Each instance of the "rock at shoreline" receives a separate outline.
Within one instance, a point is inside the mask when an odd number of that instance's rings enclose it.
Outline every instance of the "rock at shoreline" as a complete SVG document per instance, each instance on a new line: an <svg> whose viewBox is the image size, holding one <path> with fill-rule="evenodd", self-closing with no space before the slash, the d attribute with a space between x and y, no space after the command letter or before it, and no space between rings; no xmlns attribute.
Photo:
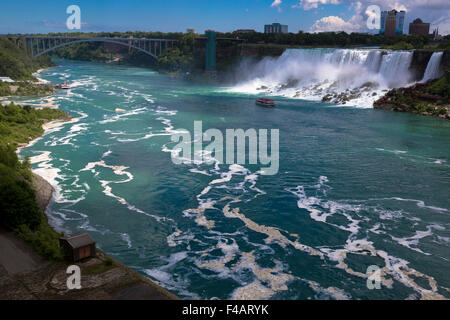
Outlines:
<svg viewBox="0 0 450 320"><path fill-rule="evenodd" d="M442 77L441 79L431 81L427 83L419 83L410 87L394 89L390 90L382 97L378 100L374 102L374 108L377 109L388 110L400 112L407 112L427 116L433 116L445 119L450 120L450 102L448 98L448 94L436 94L436 88L444 88L442 92L446 91L444 87L445 85L446 77Z"/></svg>
<svg viewBox="0 0 450 320"><path fill-rule="evenodd" d="M36 201L40 209L44 212L45 212L48 205L52 197L52 195L54 190L52 186L43 178L37 174L33 174L32 179L33 188L34 188L36 195Z"/></svg>
<svg viewBox="0 0 450 320"><path fill-rule="evenodd" d="M322 102L331 102L337 104L341 104L343 105L352 100L360 97L361 95L360 91L358 89L355 89L351 90L347 90L343 92L337 93L329 93L324 96L323 95Z"/></svg>

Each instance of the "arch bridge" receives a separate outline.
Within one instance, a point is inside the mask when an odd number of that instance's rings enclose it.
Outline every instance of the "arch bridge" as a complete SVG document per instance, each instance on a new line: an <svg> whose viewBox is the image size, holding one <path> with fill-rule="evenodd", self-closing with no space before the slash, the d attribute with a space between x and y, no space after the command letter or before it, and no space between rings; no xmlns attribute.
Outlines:
<svg viewBox="0 0 450 320"><path fill-rule="evenodd" d="M38 57L51 51L56 49L77 43L92 42L100 42L111 43L138 50L156 59L167 49L173 47L179 40L163 39L133 38L128 38L84 37L63 37L41 36L20 36L18 37L9 37L18 44L21 42L21 46L25 52L33 57Z"/></svg>

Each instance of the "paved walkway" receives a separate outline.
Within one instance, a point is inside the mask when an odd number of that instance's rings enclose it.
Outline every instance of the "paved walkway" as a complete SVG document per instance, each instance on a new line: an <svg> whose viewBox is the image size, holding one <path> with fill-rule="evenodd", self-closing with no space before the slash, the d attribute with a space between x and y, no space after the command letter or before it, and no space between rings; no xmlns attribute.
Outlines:
<svg viewBox="0 0 450 320"><path fill-rule="evenodd" d="M44 265L45 265L45 261L30 248L30 246L16 236L11 232L1 229L0 230L0 265L11 275L19 273L32 271L38 269Z"/></svg>

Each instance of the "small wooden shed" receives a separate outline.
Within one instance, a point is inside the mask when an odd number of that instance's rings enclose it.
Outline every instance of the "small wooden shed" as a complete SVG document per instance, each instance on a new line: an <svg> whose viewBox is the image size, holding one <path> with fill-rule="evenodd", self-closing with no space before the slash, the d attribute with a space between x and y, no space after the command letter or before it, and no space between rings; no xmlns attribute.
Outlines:
<svg viewBox="0 0 450 320"><path fill-rule="evenodd" d="M85 258L92 257L96 255L96 244L95 242L88 233L79 233L67 237L63 237L59 239L60 247L66 259L68 259L74 262L81 260Z"/></svg>

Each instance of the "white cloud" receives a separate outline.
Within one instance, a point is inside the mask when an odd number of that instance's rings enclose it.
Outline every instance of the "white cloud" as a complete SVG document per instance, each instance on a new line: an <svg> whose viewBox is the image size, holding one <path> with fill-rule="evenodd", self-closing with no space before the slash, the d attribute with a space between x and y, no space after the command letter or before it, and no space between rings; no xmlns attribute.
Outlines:
<svg viewBox="0 0 450 320"><path fill-rule="evenodd" d="M389 0L363 0L368 5L372 4L376 4L380 5L384 9L396 9L405 8L405 11L410 11L414 9L433 9L435 10L450 9L450 2L447 0L399 0L395 1Z"/></svg>
<svg viewBox="0 0 450 320"><path fill-rule="evenodd" d="M299 0L298 4L291 7L300 8L307 10L317 8L321 5L330 4L332 5L343 4L349 5L349 9L355 12L350 19L346 21L339 17L334 16L324 17L316 21L310 29L313 32L319 32L319 30L331 30L332 26L337 27L333 31L343 30L347 32L358 31L367 31L366 26L366 21L368 17L365 11L369 5L376 5L380 6L381 10L389 10L394 9L407 11L405 23L404 32L407 33L408 29L408 24L419 16L423 21L431 23L432 28L439 27L440 34L446 34L450 33L450 0L361 0L357 1L347 0Z"/></svg>
<svg viewBox="0 0 450 320"><path fill-rule="evenodd" d="M433 29L437 27L439 28L439 34L450 34L450 17L448 16L447 16L433 22L431 26Z"/></svg>
<svg viewBox="0 0 450 320"><path fill-rule="evenodd" d="M324 17L316 21L310 29L310 32L321 32L336 31L334 32L343 31L349 33L357 31L360 29L360 26L345 21L339 17L335 16L327 16L329 17Z"/></svg>
<svg viewBox="0 0 450 320"><path fill-rule="evenodd" d="M354 11L354 15L347 21L346 21L341 18L336 16L332 16L324 17L318 20L311 26L310 31L313 32L340 31L344 31L348 33L355 32L365 31L365 18L363 15L363 4L359 1L355 1L357 2L352 3L350 9Z"/></svg>
<svg viewBox="0 0 450 320"><path fill-rule="evenodd" d="M271 3L271 7L277 7L281 5L282 4L282 0L274 0L272 4Z"/></svg>
<svg viewBox="0 0 450 320"><path fill-rule="evenodd" d="M380 6L384 10L389 9L393 9L409 11L413 9L419 9L417 8L428 9L436 9L434 10L450 9L450 1L446 0L389 0L362 0L365 4L365 6L376 4ZM320 5L331 4L335 5L344 3L351 4L360 1L348 0L299 0L299 4L292 6L297 8L301 7L306 10L316 8ZM275 2L281 3L281 0L275 0Z"/></svg>
<svg viewBox="0 0 450 320"><path fill-rule="evenodd" d="M271 5L271 7L276 7L278 11L278 12L282 12L281 6L282 2L282 0L274 0L274 1Z"/></svg>
<svg viewBox="0 0 450 320"><path fill-rule="evenodd" d="M300 0L300 2L298 6L302 6L304 10L308 10L317 8L319 5L320 4L335 4L335 5L340 3L340 0Z"/></svg>

